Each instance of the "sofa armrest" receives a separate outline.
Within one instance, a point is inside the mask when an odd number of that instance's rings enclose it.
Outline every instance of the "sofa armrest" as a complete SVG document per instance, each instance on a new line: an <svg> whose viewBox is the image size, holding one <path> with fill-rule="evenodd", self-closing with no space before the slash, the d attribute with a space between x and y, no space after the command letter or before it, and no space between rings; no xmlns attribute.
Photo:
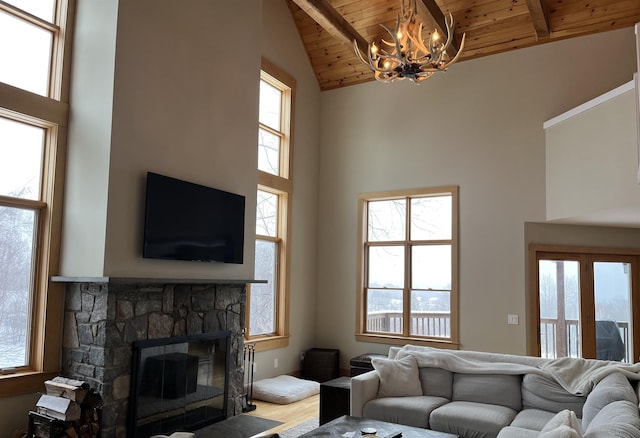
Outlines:
<svg viewBox="0 0 640 438"><path fill-rule="evenodd" d="M375 399L377 396L379 385L379 377L377 372L374 370L356 376L351 379L351 398L350 415L356 417L362 417L363 409L364 405L371 400Z"/></svg>

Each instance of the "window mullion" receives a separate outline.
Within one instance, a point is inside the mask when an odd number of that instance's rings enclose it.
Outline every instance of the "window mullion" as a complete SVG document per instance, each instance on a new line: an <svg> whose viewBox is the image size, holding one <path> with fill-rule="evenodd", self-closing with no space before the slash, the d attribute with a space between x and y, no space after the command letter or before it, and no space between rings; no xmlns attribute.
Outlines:
<svg viewBox="0 0 640 438"><path fill-rule="evenodd" d="M411 326L411 268L412 264L411 255L411 236L410 232L411 216L411 207L410 196L405 199L405 231L404 254L404 277L404 285L403 298L404 308L403 312L404 316L403 333L404 336L409 337L411 332L410 328Z"/></svg>
<svg viewBox="0 0 640 438"><path fill-rule="evenodd" d="M7 3L4 1L0 0L0 10L36 26L53 33L57 33L61 30L59 26L34 15L15 6Z"/></svg>

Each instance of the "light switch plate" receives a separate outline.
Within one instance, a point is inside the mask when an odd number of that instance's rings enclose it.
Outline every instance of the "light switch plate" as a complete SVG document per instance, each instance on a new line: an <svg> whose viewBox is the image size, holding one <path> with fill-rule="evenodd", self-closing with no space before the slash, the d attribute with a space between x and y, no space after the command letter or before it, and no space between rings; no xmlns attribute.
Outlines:
<svg viewBox="0 0 640 438"><path fill-rule="evenodd" d="M519 318L517 314L508 314L508 324L511 325L518 325L519 323Z"/></svg>

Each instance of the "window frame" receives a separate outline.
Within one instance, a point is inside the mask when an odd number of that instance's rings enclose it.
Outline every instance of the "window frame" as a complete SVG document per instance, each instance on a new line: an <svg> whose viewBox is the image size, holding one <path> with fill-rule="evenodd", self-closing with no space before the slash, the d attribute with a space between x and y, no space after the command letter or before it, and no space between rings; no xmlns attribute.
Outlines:
<svg viewBox="0 0 640 438"><path fill-rule="evenodd" d="M0 115L9 119L40 127L45 129L44 152L42 167L41 195L39 201L20 200L0 195L0 205L38 210L35 261L35 270L33 274L33 289L29 351L29 364L23 367L2 370L0 374L0 397L36 392L41 390L45 381L59 374L61 359L62 329L64 311L63 300L64 294L63 285L50 282L51 276L58 274L59 265L63 191L69 109L69 88L70 56L72 41L72 24L75 11L76 0L56 0L54 23L50 23L7 3L0 2L2 11L49 31L53 33L48 96L43 96L0 82Z"/></svg>
<svg viewBox="0 0 640 438"><path fill-rule="evenodd" d="M414 344L453 349L459 348L459 269L458 265L459 243L459 186L444 186L442 187L399 190L362 194L358 196L358 241L356 315L356 340L362 342L368 342L403 345L409 342ZM411 259L407 256L412 246L411 240L406 239L402 241L405 248L405 283L403 289L403 305L404 329L402 334L374 332L367 332L367 258L366 254L369 247L367 234L368 228L368 202L373 201L427 197L440 195L452 195L452 235L449 241L451 245L451 274L450 309L450 338L442 338L414 336L405 328L410 327L410 304L411 284L409 280L411 276ZM434 244L442 241L434 239Z"/></svg>
<svg viewBox="0 0 640 438"><path fill-rule="evenodd" d="M637 304L640 294L640 250L633 248L624 248L539 244L531 243L528 249L528 269L529 283L527 304L527 328L526 337L527 354L533 356L541 356L540 330L539 260L570 260L578 262L580 277L583 282L579 285L581 320L582 357L595 357L596 352L595 346L588 343L590 339L595 339L595 309L592 266L593 262L614 261L629 262L632 276L631 289L631 301L633 329L632 335L631 350L633 357L637 357L640 350L640 308Z"/></svg>
<svg viewBox="0 0 640 438"><path fill-rule="evenodd" d="M296 80L291 76L263 57L262 61L260 79L279 89L283 94L281 110L281 127L279 131L258 122L259 127L281 138L279 163L280 175L275 175L258 169L258 190L278 195L277 228L277 237L256 235L256 240L263 240L278 243L276 280L277 284L275 292L276 298L275 306L276 310L275 332L271 334L259 335L251 335L249 330L250 320L251 284L247 288L247 297L245 326L245 338L247 342L255 343L257 351L286 347L289 343L289 317L291 224L293 187L293 154L294 110Z"/></svg>

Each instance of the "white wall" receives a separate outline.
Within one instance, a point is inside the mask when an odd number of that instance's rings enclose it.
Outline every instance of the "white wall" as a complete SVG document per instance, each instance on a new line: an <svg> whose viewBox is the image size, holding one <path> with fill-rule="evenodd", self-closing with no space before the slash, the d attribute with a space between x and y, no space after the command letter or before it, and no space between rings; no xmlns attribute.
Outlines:
<svg viewBox="0 0 640 438"><path fill-rule="evenodd" d="M461 348L512 353L525 353L525 319L517 326L506 325L508 312L524 316L525 298L524 222L545 220L545 150L544 121L629 80L636 68L633 28L619 31L558 42L456 64L446 73L432 78L418 86L408 82L392 84L370 83L327 92L322 95L318 287L317 344L341 349L343 367L348 367L348 358L366 352L386 352L386 345L355 342L357 226L357 194L362 193L406 188L460 185L460 338ZM592 53L607 52L607 63L593 63Z"/></svg>
<svg viewBox="0 0 640 438"><path fill-rule="evenodd" d="M106 221L107 217L108 179L110 158L112 113L116 36L118 13L118 0L108 0L97 2L89 0L77 1L72 59L69 136L65 177L65 203L62 236L61 272L71 276L103 276Z"/></svg>
<svg viewBox="0 0 640 438"><path fill-rule="evenodd" d="M594 214L600 219L607 214L612 220L631 207L635 207L635 213L628 216L637 222L640 205L640 187L638 177L637 99L633 79L630 82L611 91L612 97L603 101L590 102L580 106L586 109L564 120L565 114L553 119L546 124L546 202L547 220L574 220L589 221Z"/></svg>
<svg viewBox="0 0 640 438"><path fill-rule="evenodd" d="M255 228L256 170L257 109L262 5L260 0L237 2L213 2L209 0L190 0L188 7L172 0L140 0L118 3L117 26L104 26L104 39L110 44L115 40L115 58L111 49L103 51L99 41L79 42L82 49L74 59L79 79L91 72L91 63L97 60L109 67L104 73L106 84L111 77L113 110L110 115L106 95L95 114L104 113L108 130L91 131L84 126L82 117L72 122L83 135L73 136L70 142L68 192L65 200L64 237L61 275L83 276L177 277L188 278L247 279L253 277ZM244 265L150 260L141 258L145 178L147 170L240 194L246 197ZM87 101L92 90L89 85L73 91L78 101ZM91 17L82 17L94 25L102 20L94 5ZM100 145L100 156L93 160L87 151L95 143Z"/></svg>

